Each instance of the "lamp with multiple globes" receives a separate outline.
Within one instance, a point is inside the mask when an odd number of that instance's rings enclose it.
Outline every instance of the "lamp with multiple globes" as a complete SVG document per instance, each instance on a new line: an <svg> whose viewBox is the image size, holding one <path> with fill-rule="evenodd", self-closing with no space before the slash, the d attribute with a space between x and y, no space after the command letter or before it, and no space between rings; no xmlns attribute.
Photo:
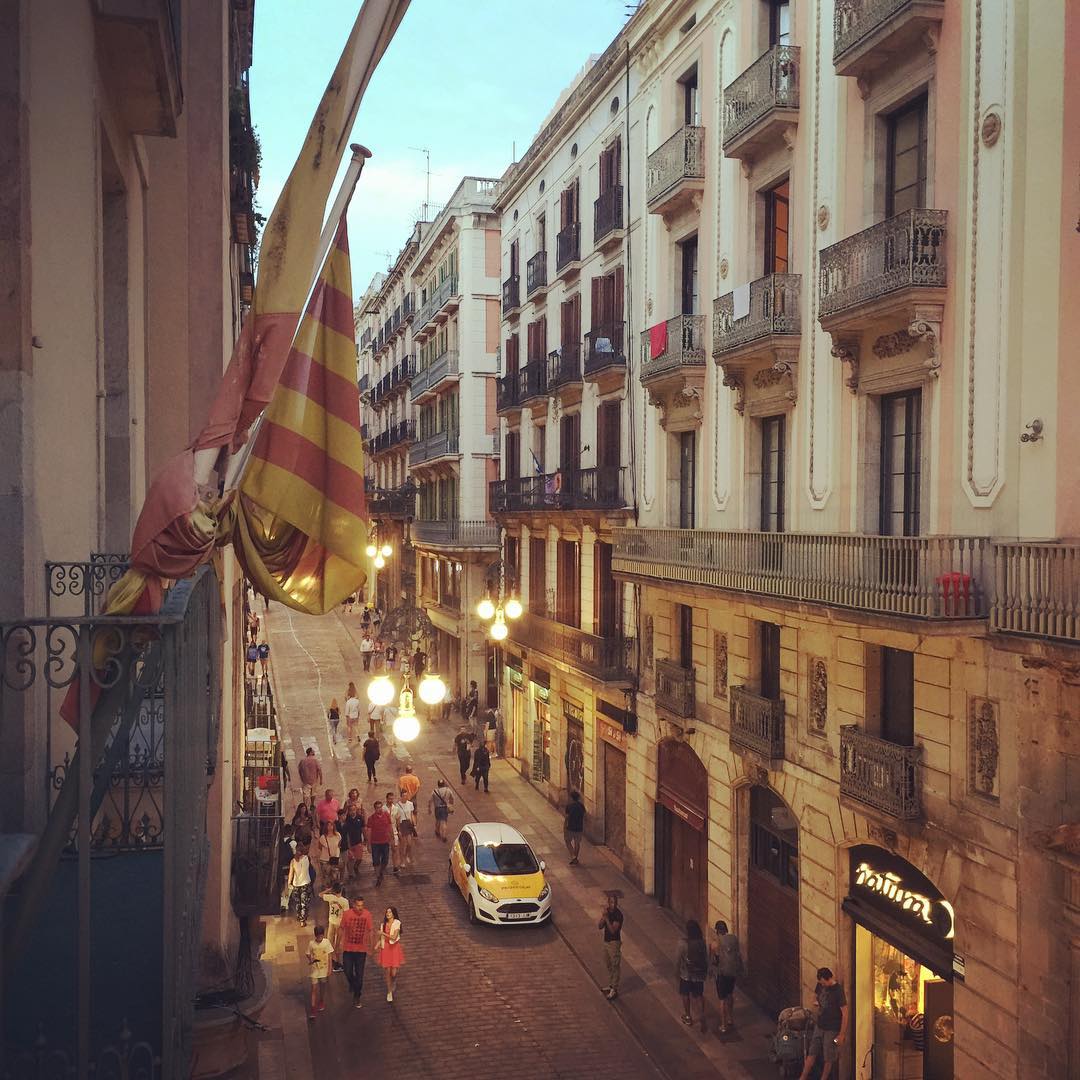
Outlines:
<svg viewBox="0 0 1080 1080"><path fill-rule="evenodd" d="M504 611L507 618L512 619L518 619L523 613L523 608L520 601L515 596L511 596L504 605Z"/></svg>
<svg viewBox="0 0 1080 1080"><path fill-rule="evenodd" d="M496 641L502 641L506 639L509 631L504 618L502 609L497 609L495 620L489 629L489 634L492 639Z"/></svg>
<svg viewBox="0 0 1080 1080"><path fill-rule="evenodd" d="M369 543L365 549L365 553L368 558L374 559L379 552L377 547L373 544Z"/></svg>
<svg viewBox="0 0 1080 1080"><path fill-rule="evenodd" d="M380 553L374 557L373 562L374 567L378 570L384 569L386 562L384 556Z"/></svg>
<svg viewBox="0 0 1080 1080"><path fill-rule="evenodd" d="M490 597L485 596L479 603L477 607L477 614L483 621L488 621L495 617L495 606Z"/></svg>
<svg viewBox="0 0 1080 1080"><path fill-rule="evenodd" d="M380 550L380 554L385 558L389 558L392 554L393 550L391 545L387 543L388 544L383 544Z"/></svg>
<svg viewBox="0 0 1080 1080"><path fill-rule="evenodd" d="M370 702L377 706L385 706L390 704L394 697L395 687L388 675L380 674L370 680L367 687L367 695Z"/></svg>
<svg viewBox="0 0 1080 1080"><path fill-rule="evenodd" d="M422 677L418 688L418 692L421 699L426 705L433 706L437 705L444 701L447 693L446 683L436 674L432 672L426 672Z"/></svg>

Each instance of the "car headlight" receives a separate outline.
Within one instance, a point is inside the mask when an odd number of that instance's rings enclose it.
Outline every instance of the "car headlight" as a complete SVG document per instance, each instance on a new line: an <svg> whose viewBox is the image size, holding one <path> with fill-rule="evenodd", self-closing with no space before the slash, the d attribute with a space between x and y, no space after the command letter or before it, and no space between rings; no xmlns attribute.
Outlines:
<svg viewBox="0 0 1080 1080"><path fill-rule="evenodd" d="M497 897L484 888L480 887L478 890L480 896L484 899L495 904L497 901Z"/></svg>
<svg viewBox="0 0 1080 1080"><path fill-rule="evenodd" d="M538 897L538 901L542 901L546 899L550 894L551 890L549 885L545 883L545 884Z"/></svg>

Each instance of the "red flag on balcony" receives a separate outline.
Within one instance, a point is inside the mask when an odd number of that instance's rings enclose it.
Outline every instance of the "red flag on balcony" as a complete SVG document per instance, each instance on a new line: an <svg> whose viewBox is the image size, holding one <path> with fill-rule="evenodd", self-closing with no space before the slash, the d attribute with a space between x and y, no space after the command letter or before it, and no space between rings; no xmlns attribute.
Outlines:
<svg viewBox="0 0 1080 1080"><path fill-rule="evenodd" d="M654 360L666 353L668 346L667 342L668 336L668 329L667 322L664 321L651 327L648 332L649 336L649 343L650 359Z"/></svg>

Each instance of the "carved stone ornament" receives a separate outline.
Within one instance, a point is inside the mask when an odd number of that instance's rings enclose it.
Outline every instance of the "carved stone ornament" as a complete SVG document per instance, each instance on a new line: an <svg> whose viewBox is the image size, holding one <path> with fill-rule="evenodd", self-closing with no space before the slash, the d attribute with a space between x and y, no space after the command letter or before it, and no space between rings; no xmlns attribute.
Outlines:
<svg viewBox="0 0 1080 1080"><path fill-rule="evenodd" d="M736 395L736 399L734 407L739 416L743 415L745 407L745 388L742 379L738 376L734 374L730 374L725 371L722 385L734 391Z"/></svg>
<svg viewBox="0 0 1080 1080"><path fill-rule="evenodd" d="M755 373L752 379L752 383L755 388L764 389L779 384L784 377L785 372L777 370L776 366L762 369Z"/></svg>
<svg viewBox="0 0 1080 1080"><path fill-rule="evenodd" d="M827 205L823 204L817 210L816 218L817 226L820 231L824 231L828 226L831 218L830 211Z"/></svg>
<svg viewBox="0 0 1080 1080"><path fill-rule="evenodd" d="M880 358L888 358L911 351L918 343L918 339L911 334L906 329L883 335L877 338L873 347L874 354Z"/></svg>
<svg viewBox="0 0 1080 1080"><path fill-rule="evenodd" d="M1002 129L1002 120L998 113L991 111L986 114L981 125L980 134L983 145L988 148L994 146L999 139Z"/></svg>
<svg viewBox="0 0 1080 1080"><path fill-rule="evenodd" d="M721 279L726 279L728 275L730 267L727 257L723 257L720 262L719 267L719 271Z"/></svg>
<svg viewBox="0 0 1080 1080"><path fill-rule="evenodd" d="M769 774L768 769L758 764L750 763L747 766L747 776L754 785L762 787L769 787Z"/></svg>
<svg viewBox="0 0 1080 1080"><path fill-rule="evenodd" d="M898 842L898 836L896 832L885 828L875 823L870 823L868 827L868 834L871 840L879 846L891 851L895 852Z"/></svg>
<svg viewBox="0 0 1080 1080"><path fill-rule="evenodd" d="M809 720L811 733L819 735L826 735L827 714L828 672L826 660L822 658L811 657L809 663Z"/></svg>
<svg viewBox="0 0 1080 1080"><path fill-rule="evenodd" d="M976 697L971 699L969 715L969 786L972 793L995 802L1000 798L999 781L999 764L1000 748L998 703L989 699Z"/></svg>
<svg viewBox="0 0 1080 1080"><path fill-rule="evenodd" d="M727 635L719 631L714 631L714 696L724 700L727 696L728 680L728 644Z"/></svg>
<svg viewBox="0 0 1080 1080"><path fill-rule="evenodd" d="M651 671L653 667L653 648L654 626L653 614L646 615L644 631L644 664L646 669Z"/></svg>
<svg viewBox="0 0 1080 1080"><path fill-rule="evenodd" d="M923 318L916 318L908 327L907 333L914 338L920 340L925 339L929 349L929 353L926 363L928 377L936 378L940 375L941 360L939 352L939 340L938 325Z"/></svg>
<svg viewBox="0 0 1080 1080"><path fill-rule="evenodd" d="M856 341L842 340L835 340L830 354L849 367L847 378L845 378L845 384L853 394L857 393L859 381L858 347Z"/></svg>
<svg viewBox="0 0 1080 1080"><path fill-rule="evenodd" d="M680 408L697 407L700 416L701 402L701 395L698 387L685 387L671 397L671 408Z"/></svg>

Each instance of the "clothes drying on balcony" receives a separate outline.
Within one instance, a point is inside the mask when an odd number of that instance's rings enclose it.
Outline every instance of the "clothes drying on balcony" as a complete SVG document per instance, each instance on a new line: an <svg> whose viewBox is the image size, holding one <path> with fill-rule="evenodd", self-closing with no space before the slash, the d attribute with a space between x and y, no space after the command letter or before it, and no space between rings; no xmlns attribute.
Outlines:
<svg viewBox="0 0 1080 1080"><path fill-rule="evenodd" d="M750 284L747 283L736 288L733 292L733 312L732 317L735 322L749 316L751 305Z"/></svg>
<svg viewBox="0 0 1080 1080"><path fill-rule="evenodd" d="M655 325L649 329L649 341L650 359L654 360L663 355L667 352L667 343L668 331L667 322L665 321Z"/></svg>

